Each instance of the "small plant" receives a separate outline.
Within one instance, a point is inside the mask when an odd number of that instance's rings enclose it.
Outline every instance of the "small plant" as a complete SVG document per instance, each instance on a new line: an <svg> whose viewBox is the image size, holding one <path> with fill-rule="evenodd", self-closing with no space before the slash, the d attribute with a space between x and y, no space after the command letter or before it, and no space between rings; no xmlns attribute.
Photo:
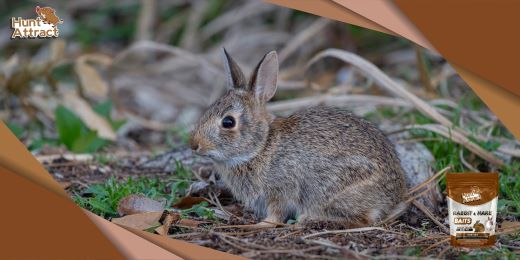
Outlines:
<svg viewBox="0 0 520 260"><path fill-rule="evenodd" d="M117 211L117 207L120 200L125 197L132 194L142 194L147 197L155 199L168 197L169 194L165 193L166 188L166 184L156 179L150 179L142 177L137 179L130 178L125 181L119 182L114 178L110 178L105 183L92 185L84 192L90 197L82 197L81 195L77 194L73 196L74 201L79 205L103 217L114 217L118 215Z"/></svg>
<svg viewBox="0 0 520 260"><path fill-rule="evenodd" d="M188 214L194 214L205 219L213 220L217 220L215 214L213 210L207 208L208 204L208 202L204 201L200 203L191 207L190 209L182 210L181 215L182 218L187 218Z"/></svg>
<svg viewBox="0 0 520 260"><path fill-rule="evenodd" d="M86 152L91 153L96 151L106 145L108 141L98 137L97 132L89 129L73 112L62 106L60 106L55 109L56 125L58 131L59 139L67 148L69 150L76 153L84 153Z"/></svg>
<svg viewBox="0 0 520 260"><path fill-rule="evenodd" d="M93 110L104 118L111 124L112 128L116 131L123 125L126 123L126 120L114 120L111 115L111 113L113 106L112 101L108 100L107 101L100 103L93 107Z"/></svg>

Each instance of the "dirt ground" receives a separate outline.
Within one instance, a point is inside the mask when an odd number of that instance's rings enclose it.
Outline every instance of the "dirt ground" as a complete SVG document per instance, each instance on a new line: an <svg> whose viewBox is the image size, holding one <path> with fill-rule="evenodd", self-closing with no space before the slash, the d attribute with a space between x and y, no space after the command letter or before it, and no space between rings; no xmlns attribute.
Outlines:
<svg viewBox="0 0 520 260"><path fill-rule="evenodd" d="M233 215L228 219L220 219L212 221L204 220L196 216L189 217L196 221L202 220L199 226L176 226L170 229L168 236L174 239L184 240L199 245L226 252L256 259L330 259L345 258L352 259L383 258L387 259L444 258L449 259L481 255L486 258L497 259L507 258L502 249L517 250L520 246L520 239L510 234L499 235L495 247L484 250L472 250L449 247L449 236L429 218L423 215L416 217L410 217L411 212L391 223L381 226L356 229L347 229L336 223L317 222L298 224L285 224L275 228L255 229L249 227L258 221L237 202L224 193L219 198L223 208ZM123 156L109 162L100 162L96 160L80 162L60 158L44 164L53 177L72 195L88 196L85 192L86 188L95 183L102 183L112 176L119 180L139 177L156 178L167 183L175 177L175 172L168 168L168 161L175 157L182 159L188 164L190 159L183 156L183 152L174 151L156 156L147 155L133 156ZM206 162L191 161L191 166L195 169ZM496 220L499 224L507 220L515 221L512 216ZM446 217L447 209L444 202L442 216ZM498 226L499 233L504 229ZM444 222L443 218L438 221Z"/></svg>

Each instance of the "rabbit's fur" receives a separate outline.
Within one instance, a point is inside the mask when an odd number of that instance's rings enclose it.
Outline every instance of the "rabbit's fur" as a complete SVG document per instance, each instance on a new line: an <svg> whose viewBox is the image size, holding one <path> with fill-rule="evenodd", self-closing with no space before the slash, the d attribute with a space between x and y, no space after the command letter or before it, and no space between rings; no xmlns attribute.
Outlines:
<svg viewBox="0 0 520 260"><path fill-rule="evenodd" d="M370 123L343 110L327 107L316 107L298 112L286 118L275 118L266 111L265 103L275 94L278 69L277 55L274 51L266 54L254 71L248 84L239 67L224 49L228 82L231 89L207 110L190 136L190 144L195 153L212 158L216 162L221 177L235 197L255 212L257 216L268 222L282 222L297 215L300 221L311 220L324 220L339 221L350 226L360 226L372 224L402 209L405 190L404 174L394 148L381 131ZM232 129L224 128L222 120L227 116L231 116L237 121Z"/></svg>

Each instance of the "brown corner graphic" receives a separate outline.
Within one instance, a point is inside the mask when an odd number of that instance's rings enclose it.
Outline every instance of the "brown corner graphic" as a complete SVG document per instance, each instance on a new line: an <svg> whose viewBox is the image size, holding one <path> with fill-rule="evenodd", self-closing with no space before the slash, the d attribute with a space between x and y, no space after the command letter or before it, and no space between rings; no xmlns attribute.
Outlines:
<svg viewBox="0 0 520 260"><path fill-rule="evenodd" d="M520 57L520 36L518 32L520 1L489 1L461 0L457 1L443 0L430 0L416 1L394 0L395 4L401 9L444 57L453 63L491 82L508 90L516 95L520 95L520 81L517 76L518 64Z"/></svg>
<svg viewBox="0 0 520 260"><path fill-rule="evenodd" d="M81 209L70 200L47 190L33 182L5 168L0 166L0 205L2 205L2 250L0 250L0 258L7 259L39 259L43 258L64 259L72 259L81 256L86 259L123 259L124 257L100 231L87 219ZM5 135L0 138L5 141ZM3 146L2 152L7 147Z"/></svg>
<svg viewBox="0 0 520 260"><path fill-rule="evenodd" d="M263 0L266 2L309 13L325 17L331 19L347 23L356 25L377 31L393 35L395 35L395 33L376 23L348 9L344 8L340 5L330 0L322 0L318 1L314 0L300 0L296 1L288 0Z"/></svg>

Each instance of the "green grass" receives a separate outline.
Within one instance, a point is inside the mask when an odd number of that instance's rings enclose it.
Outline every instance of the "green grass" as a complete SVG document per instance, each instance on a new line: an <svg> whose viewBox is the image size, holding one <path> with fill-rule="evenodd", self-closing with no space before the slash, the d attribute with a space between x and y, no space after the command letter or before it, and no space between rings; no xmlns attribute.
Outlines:
<svg viewBox="0 0 520 260"><path fill-rule="evenodd" d="M470 251L472 252L466 252L462 251L461 253L462 255L457 259L466 260L478 260L501 259L506 259L511 260L518 259L519 255L513 252L509 249L504 247L497 249L474 249Z"/></svg>
<svg viewBox="0 0 520 260"><path fill-rule="evenodd" d="M451 140L440 135L432 132L420 129L413 129L409 131L411 139L417 138L426 140L421 141L428 149L436 160L433 166L434 171L438 171L448 166L452 167L450 172L468 172L469 170L463 164L460 158L459 154L462 150L466 159L475 167L487 164L484 160L475 156L471 156L471 152L463 146L456 143ZM520 182L518 177L520 172L520 161L516 159L498 170L500 174L499 185L499 195L498 210L501 215L509 215L520 216ZM399 109L389 108L383 108L367 115L368 120L379 121L382 119L387 119L408 124L429 124L436 123L431 119L417 111L414 111L403 114ZM458 125L460 113L462 107L473 110L479 110L483 108L483 104L477 96L471 93L464 95L459 104L459 107L454 110L448 107L441 107L454 112L454 117L450 119L456 125ZM499 148L500 144L491 140L485 142L470 136L469 139L477 144L484 149L491 152ZM504 131L503 127L499 126L495 128L493 136L499 136L512 139L511 134ZM473 131L479 126L465 125L466 130ZM440 189L445 190L445 178L440 181Z"/></svg>
<svg viewBox="0 0 520 260"><path fill-rule="evenodd" d="M178 161L176 162L175 181L164 181L142 177L138 178L129 178L126 180L117 180L113 177L102 183L90 185L84 194L89 195L84 197L79 194L73 195L73 200L80 206L96 214L106 218L118 216L117 207L120 200L125 197L132 194L140 194L155 200L166 199L166 209L176 202L181 198L185 196L189 187L189 181L191 178L191 172ZM215 219L214 212L207 208L208 202L203 202L191 208L181 211L182 216L194 215L208 219ZM105 158L100 156L97 160L105 160Z"/></svg>

